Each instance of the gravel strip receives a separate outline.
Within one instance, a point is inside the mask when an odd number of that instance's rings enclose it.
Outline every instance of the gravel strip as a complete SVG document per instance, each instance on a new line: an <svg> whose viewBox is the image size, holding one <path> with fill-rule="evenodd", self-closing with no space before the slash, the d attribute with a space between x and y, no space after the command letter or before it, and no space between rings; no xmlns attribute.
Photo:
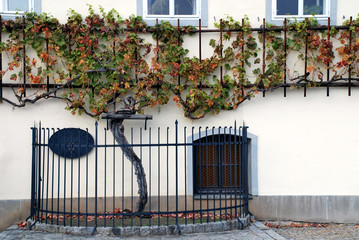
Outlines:
<svg viewBox="0 0 359 240"><path fill-rule="evenodd" d="M349 224L332 224L334 223L326 224L314 224L310 223L290 222L264 222L264 224L277 233L287 239L304 239L302 240L317 239L359 239L359 225Z"/></svg>

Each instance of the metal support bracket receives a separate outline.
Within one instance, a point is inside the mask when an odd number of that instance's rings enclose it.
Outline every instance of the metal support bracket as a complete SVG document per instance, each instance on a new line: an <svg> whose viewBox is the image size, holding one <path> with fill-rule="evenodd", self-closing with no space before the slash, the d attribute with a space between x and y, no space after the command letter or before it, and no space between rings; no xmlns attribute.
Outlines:
<svg viewBox="0 0 359 240"><path fill-rule="evenodd" d="M102 119L107 119L107 130L109 129L109 125L108 120L111 119L121 119L138 120L145 120L145 130L147 130L147 120L151 120L153 119L152 115L142 115L132 114L114 113L109 113L107 114L102 116Z"/></svg>

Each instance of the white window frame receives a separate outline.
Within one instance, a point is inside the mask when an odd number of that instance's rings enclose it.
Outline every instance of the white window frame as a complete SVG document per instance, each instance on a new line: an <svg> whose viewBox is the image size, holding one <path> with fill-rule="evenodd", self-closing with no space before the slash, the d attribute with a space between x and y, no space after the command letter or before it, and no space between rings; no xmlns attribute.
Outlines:
<svg viewBox="0 0 359 240"><path fill-rule="evenodd" d="M277 15L277 0L266 0L266 21L267 23L271 23L279 26L283 25L283 22L285 18L290 21L291 21L295 18L300 21L305 20L305 18L307 18L314 17L311 15L305 15L303 14L304 2L303 0L298 0L299 7L298 11L298 15ZM315 20L316 19L317 19L319 24L327 25L327 20L329 16L331 25L336 25L337 23L337 1L339 0L324 0L324 13L320 15L314 15Z"/></svg>
<svg viewBox="0 0 359 240"><path fill-rule="evenodd" d="M190 19L194 19L192 20L199 19L199 18L201 14L201 0L196 0L196 14L190 15L175 15L174 11L175 9L175 3L174 5L175 0L169 0L169 15L153 15L148 14L148 0L143 0L143 13L144 19L157 19L161 20L166 19L174 19L172 18L179 19L183 19L181 18Z"/></svg>
<svg viewBox="0 0 359 240"><path fill-rule="evenodd" d="M169 5L170 11L168 15L148 15L148 0L137 0L137 15L143 17L144 21L151 26L156 25L156 18L159 22L164 21L169 21L173 25L177 25L177 19L180 19L181 26L188 25L198 26L199 22L198 20L201 19L201 23L203 27L208 26L208 0L196 0L196 15L174 15L174 4L175 0L169 0Z"/></svg>
<svg viewBox="0 0 359 240"><path fill-rule="evenodd" d="M0 5L0 13L2 14L11 15L22 14L25 12L23 11L9 11L8 9L7 2L9 1L4 0L0 0L1 4ZM31 12L34 11L35 3L34 5L34 0L28 0L28 10L26 10Z"/></svg>

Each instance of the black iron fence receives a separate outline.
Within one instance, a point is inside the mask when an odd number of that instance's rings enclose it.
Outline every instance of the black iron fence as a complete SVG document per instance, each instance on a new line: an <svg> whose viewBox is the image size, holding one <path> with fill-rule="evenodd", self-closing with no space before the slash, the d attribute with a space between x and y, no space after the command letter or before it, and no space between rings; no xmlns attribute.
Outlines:
<svg viewBox="0 0 359 240"><path fill-rule="evenodd" d="M177 120L174 129L152 129L132 128L125 132L130 144L119 145L107 129L99 129L97 122L93 130L43 128L42 126L32 128L32 144L33 148L32 161L31 206L30 218L37 222L69 226L112 227L189 224L237 219L248 215L248 146L246 126L238 126L211 128L196 128L179 127ZM122 151L124 147L132 148L141 160L146 176L148 194L146 208L141 212L136 212L135 207L138 196L137 172Z"/></svg>

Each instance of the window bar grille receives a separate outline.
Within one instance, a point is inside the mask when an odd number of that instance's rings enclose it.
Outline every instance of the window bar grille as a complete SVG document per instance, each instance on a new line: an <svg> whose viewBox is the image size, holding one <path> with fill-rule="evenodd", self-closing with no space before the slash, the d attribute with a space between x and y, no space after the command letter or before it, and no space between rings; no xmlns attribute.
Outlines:
<svg viewBox="0 0 359 240"><path fill-rule="evenodd" d="M263 28L262 37L263 41L262 45L263 49L262 56L263 60L262 61L262 70L263 78L265 78L265 71L266 65L265 60L266 54L265 50L266 52L265 39L265 33L266 27L265 29L266 23L265 18L263 18ZM265 97L265 89L264 89L263 90L263 97ZM264 88L264 86L263 82L261 80L261 83L260 83L263 87Z"/></svg>
<svg viewBox="0 0 359 240"><path fill-rule="evenodd" d="M348 96L351 96L351 74L352 64L349 64L348 71ZM352 52L352 32L350 28L351 28L352 24L352 16L350 17L349 34L349 43L350 55Z"/></svg>
<svg viewBox="0 0 359 240"><path fill-rule="evenodd" d="M26 54L25 37L26 39L25 32L25 16L22 17L23 22L22 26L23 42L23 96L26 97Z"/></svg>
<svg viewBox="0 0 359 240"><path fill-rule="evenodd" d="M285 83L284 90L284 97L286 97L287 93L287 89L286 85L287 81L287 45L287 20L285 17L283 25L284 37L283 43L284 53L284 85Z"/></svg>
<svg viewBox="0 0 359 240"><path fill-rule="evenodd" d="M306 97L307 90L306 86L307 82L307 67L308 51L308 36L309 32L307 28L306 30L305 39L305 52L304 69L304 97ZM307 24L308 27L308 18L305 19L305 20Z"/></svg>
<svg viewBox="0 0 359 240"><path fill-rule="evenodd" d="M327 67L327 97L329 97L329 87L330 75L330 71L329 66L330 68L330 63L328 60ZM328 17L328 27L327 32L328 30L327 36L327 40L329 44L330 40L330 17Z"/></svg>

